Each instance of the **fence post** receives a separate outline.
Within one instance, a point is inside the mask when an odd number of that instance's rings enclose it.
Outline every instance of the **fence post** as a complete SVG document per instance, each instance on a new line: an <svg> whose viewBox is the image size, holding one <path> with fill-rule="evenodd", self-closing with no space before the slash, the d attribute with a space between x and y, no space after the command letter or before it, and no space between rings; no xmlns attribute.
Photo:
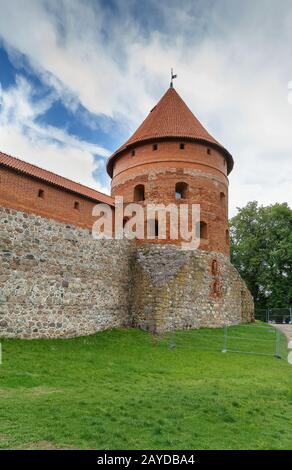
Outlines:
<svg viewBox="0 0 292 470"><path fill-rule="evenodd" d="M228 336L228 332L227 328L228 328L226 324L224 327L224 346L222 350L223 353L226 353L227 352Z"/></svg>
<svg viewBox="0 0 292 470"><path fill-rule="evenodd" d="M280 332L277 328L276 330L276 336L275 353L275 357L279 359L281 359L280 345L280 341L281 335L280 337Z"/></svg>

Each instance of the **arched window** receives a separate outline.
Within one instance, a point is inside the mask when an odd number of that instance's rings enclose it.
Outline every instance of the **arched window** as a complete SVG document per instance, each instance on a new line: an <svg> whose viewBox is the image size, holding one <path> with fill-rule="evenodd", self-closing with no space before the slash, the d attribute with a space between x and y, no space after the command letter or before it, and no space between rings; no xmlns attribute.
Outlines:
<svg viewBox="0 0 292 470"><path fill-rule="evenodd" d="M123 220L123 231L124 235L126 235L130 233L132 231L128 231L126 228L126 225L127 223L130 219L130 217L124 217Z"/></svg>
<svg viewBox="0 0 292 470"><path fill-rule="evenodd" d="M175 188L175 195L176 199L183 199L187 197L188 188L188 184L184 182L177 182Z"/></svg>
<svg viewBox="0 0 292 470"><path fill-rule="evenodd" d="M228 245L230 240L229 239L229 231L227 228L226 233L226 242Z"/></svg>
<svg viewBox="0 0 292 470"><path fill-rule="evenodd" d="M144 185L140 184L136 186L135 185L134 192L134 201L137 202L144 201L145 199L145 190Z"/></svg>
<svg viewBox="0 0 292 470"><path fill-rule="evenodd" d="M200 224L200 238L203 239L207 239L208 237L208 227L206 222L201 221Z"/></svg>
<svg viewBox="0 0 292 470"><path fill-rule="evenodd" d="M123 220L123 227L124 229L126 224L130 218L128 217L124 217Z"/></svg>

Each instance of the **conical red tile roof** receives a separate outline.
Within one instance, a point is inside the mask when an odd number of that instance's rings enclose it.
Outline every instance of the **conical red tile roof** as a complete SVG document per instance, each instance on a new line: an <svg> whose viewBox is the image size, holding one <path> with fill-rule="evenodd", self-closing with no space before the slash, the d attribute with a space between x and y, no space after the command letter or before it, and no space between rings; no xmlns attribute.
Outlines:
<svg viewBox="0 0 292 470"><path fill-rule="evenodd" d="M110 176L112 176L114 160L125 150L134 146L139 143L155 140L176 138L180 139L195 140L215 147L223 153L227 161L228 169L228 173L233 169L233 158L225 148L211 136L194 115L176 91L175 89L170 87L150 113L130 138L108 159L107 170Z"/></svg>

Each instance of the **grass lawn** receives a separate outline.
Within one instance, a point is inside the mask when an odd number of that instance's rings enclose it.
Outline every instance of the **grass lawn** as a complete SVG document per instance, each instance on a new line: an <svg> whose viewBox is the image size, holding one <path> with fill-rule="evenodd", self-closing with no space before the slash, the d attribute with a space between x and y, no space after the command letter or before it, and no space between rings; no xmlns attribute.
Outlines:
<svg viewBox="0 0 292 470"><path fill-rule="evenodd" d="M0 368L0 448L34 449L43 448L116 449L292 449L292 368L285 359L280 360L270 356L219 352L222 342L222 330L206 329L180 332L169 339L173 347L168 347L169 340L165 337L155 343L149 334L136 329L124 330L104 331L93 336L66 340L2 340L3 362ZM254 348L259 352L273 352L273 344L268 342L271 338L270 328L263 330L252 326L246 327L232 327L234 347L239 344ZM248 342L239 336L248 337Z"/></svg>

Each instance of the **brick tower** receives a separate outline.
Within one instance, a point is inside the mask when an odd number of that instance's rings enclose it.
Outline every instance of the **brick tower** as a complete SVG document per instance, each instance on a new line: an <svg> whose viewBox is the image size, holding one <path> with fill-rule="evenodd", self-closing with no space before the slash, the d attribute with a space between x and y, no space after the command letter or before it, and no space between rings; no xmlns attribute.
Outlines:
<svg viewBox="0 0 292 470"><path fill-rule="evenodd" d="M200 204L201 209L200 238L200 249L229 255L228 206L228 175L233 167L233 159L229 152L211 136L194 115L173 87L171 86L131 137L110 157L107 167L108 174L112 177L112 196L123 196L125 203L131 202L150 203Z"/></svg>

